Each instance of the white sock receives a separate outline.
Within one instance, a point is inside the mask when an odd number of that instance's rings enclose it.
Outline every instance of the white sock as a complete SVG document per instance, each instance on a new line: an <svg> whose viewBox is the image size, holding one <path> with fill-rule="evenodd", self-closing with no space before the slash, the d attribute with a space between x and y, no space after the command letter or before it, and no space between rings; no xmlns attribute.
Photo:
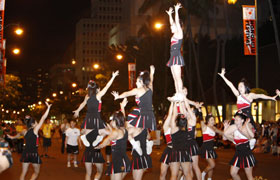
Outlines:
<svg viewBox="0 0 280 180"><path fill-rule="evenodd" d="M207 180L212 180L212 178L208 178Z"/></svg>

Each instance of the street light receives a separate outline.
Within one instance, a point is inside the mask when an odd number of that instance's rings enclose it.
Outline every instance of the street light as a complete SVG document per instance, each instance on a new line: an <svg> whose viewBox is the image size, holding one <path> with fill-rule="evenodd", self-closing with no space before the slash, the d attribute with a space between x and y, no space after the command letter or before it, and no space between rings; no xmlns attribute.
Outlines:
<svg viewBox="0 0 280 180"><path fill-rule="evenodd" d="M163 25L162 23L158 22L157 21L154 25L154 28L157 30L161 30L161 29Z"/></svg>
<svg viewBox="0 0 280 180"><path fill-rule="evenodd" d="M49 102L51 100L48 98L47 97L46 102Z"/></svg>
<svg viewBox="0 0 280 180"><path fill-rule="evenodd" d="M40 101L37 103L40 105L43 103Z"/></svg>
<svg viewBox="0 0 280 180"><path fill-rule="evenodd" d="M123 59L123 55L121 54L117 54L116 57L116 59L120 61L121 60Z"/></svg>
<svg viewBox="0 0 280 180"><path fill-rule="evenodd" d="M58 92L62 95L64 92L62 91Z"/></svg>
<svg viewBox="0 0 280 180"><path fill-rule="evenodd" d="M72 87L75 88L77 87L77 84L76 83L72 83Z"/></svg>
<svg viewBox="0 0 280 180"><path fill-rule="evenodd" d="M19 28L16 28L15 32L14 30L15 34L19 35L19 36L23 34L23 29Z"/></svg>
<svg viewBox="0 0 280 180"><path fill-rule="evenodd" d="M235 4L237 1L238 0L228 0L228 4Z"/></svg>
<svg viewBox="0 0 280 180"><path fill-rule="evenodd" d="M52 96L55 97L58 95L55 93L53 93Z"/></svg>
<svg viewBox="0 0 280 180"><path fill-rule="evenodd" d="M19 48L15 48L12 50L13 54L18 55L20 53L20 49Z"/></svg>
<svg viewBox="0 0 280 180"><path fill-rule="evenodd" d="M96 64L93 64L93 68L96 70L100 68L100 65L98 63L94 63Z"/></svg>
<svg viewBox="0 0 280 180"><path fill-rule="evenodd" d="M73 64L71 65L74 65L76 64L76 62L73 58L71 63Z"/></svg>

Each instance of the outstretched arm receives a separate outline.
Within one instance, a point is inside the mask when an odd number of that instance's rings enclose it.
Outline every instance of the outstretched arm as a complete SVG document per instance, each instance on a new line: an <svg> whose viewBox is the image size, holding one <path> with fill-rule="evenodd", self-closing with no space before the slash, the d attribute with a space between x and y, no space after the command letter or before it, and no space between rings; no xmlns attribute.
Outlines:
<svg viewBox="0 0 280 180"><path fill-rule="evenodd" d="M164 123L163 126L163 130L166 131L170 128L170 123L172 115L173 108L174 104L174 102L170 102L172 103L170 104L168 113L167 118L166 118Z"/></svg>
<svg viewBox="0 0 280 180"><path fill-rule="evenodd" d="M44 122L48 115L50 110L51 104L49 104L46 102L44 103L47 105L47 109L41 118L38 124L34 129L34 133L37 134L38 134L38 132Z"/></svg>
<svg viewBox="0 0 280 180"><path fill-rule="evenodd" d="M179 18L179 14L178 12L181 7L182 9L182 5L179 3L178 3L174 6L175 10L175 23L177 31L175 34L176 37L180 39L181 39L183 35L182 31L182 27L181 27Z"/></svg>
<svg viewBox="0 0 280 180"><path fill-rule="evenodd" d="M233 82L231 82L224 76L226 71L225 72L225 68L222 68L222 69L221 73L218 73L223 79L225 82L231 89L235 96L239 96L239 92L234 86L232 83Z"/></svg>
<svg viewBox="0 0 280 180"><path fill-rule="evenodd" d="M195 126L196 124L196 117L191 108L190 107L188 100L185 98L184 103L185 101L185 105L188 115L189 113L190 119L188 120L188 124L191 126Z"/></svg>
<svg viewBox="0 0 280 180"><path fill-rule="evenodd" d="M136 89L138 88L135 88L131 90L123 93L122 93L120 96L118 92L114 91L111 92L113 93L110 93L114 96L114 100L125 98L130 96L134 96L137 95L138 90Z"/></svg>
<svg viewBox="0 0 280 180"><path fill-rule="evenodd" d="M80 117L79 116L79 112L84 108L86 104L88 99L90 98L88 97L90 96L86 95L83 102L81 103L77 110L73 111L74 113L74 118Z"/></svg>
<svg viewBox="0 0 280 180"><path fill-rule="evenodd" d="M170 7L168 11L165 12L168 14L169 18L170 25L172 25L174 22L172 16L173 11L174 12L172 7Z"/></svg>
<svg viewBox="0 0 280 180"><path fill-rule="evenodd" d="M153 92L153 82L154 78L155 68L152 64L150 67L150 82L149 87Z"/></svg>
<svg viewBox="0 0 280 180"><path fill-rule="evenodd" d="M98 92L96 96L98 100L102 100L101 99L105 94L112 84L115 78L119 75L119 71L116 71L112 73L112 77L111 78L103 89L99 92Z"/></svg>
<svg viewBox="0 0 280 180"><path fill-rule="evenodd" d="M100 149L110 144L110 142L118 137L118 135L117 131L113 130L112 130L110 134L105 138L101 144L96 147L96 149Z"/></svg>
<svg viewBox="0 0 280 180"><path fill-rule="evenodd" d="M252 98L251 99L255 100L253 99L263 99L274 100L275 101L278 95L273 96L273 97L262 94L259 94L251 93L248 95Z"/></svg>

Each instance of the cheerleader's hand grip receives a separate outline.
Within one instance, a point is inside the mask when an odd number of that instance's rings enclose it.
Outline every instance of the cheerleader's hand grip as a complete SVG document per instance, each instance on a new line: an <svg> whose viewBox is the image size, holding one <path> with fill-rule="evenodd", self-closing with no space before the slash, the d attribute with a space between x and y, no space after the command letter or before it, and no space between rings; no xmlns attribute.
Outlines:
<svg viewBox="0 0 280 180"><path fill-rule="evenodd" d="M140 141L135 141L135 139L131 139L130 142L132 146L132 147L141 157L143 154L140 144Z"/></svg>

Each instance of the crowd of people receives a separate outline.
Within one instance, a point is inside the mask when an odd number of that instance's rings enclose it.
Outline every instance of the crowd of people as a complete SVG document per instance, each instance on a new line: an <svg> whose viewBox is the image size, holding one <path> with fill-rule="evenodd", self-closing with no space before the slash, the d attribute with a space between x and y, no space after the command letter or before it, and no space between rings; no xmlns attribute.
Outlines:
<svg viewBox="0 0 280 180"><path fill-rule="evenodd" d="M258 134L260 126L254 122L251 112L251 103L256 99L276 100L280 93L277 89L274 97L252 93L245 80L240 81L237 88L225 77L225 69L221 70L220 76L230 88L237 99L237 111L232 121L224 120L223 124L216 125L215 117L211 114L207 114L204 120L201 109L204 103L194 101L187 98L188 92L181 79L181 69L185 63L180 51L183 39L183 33L179 19L179 9L183 7L179 3L165 11L168 15L172 34L170 56L167 66L170 67L174 81L175 93L172 97L168 97L170 105L162 128L166 143L166 147L162 153L159 179L164 180L169 168L171 173L170 180L181 179L189 180L195 178L201 180L212 180L216 160L218 156L215 150L217 146L230 147L229 141L235 146L235 154L229 162L231 175L234 180L240 180L238 173L240 169L244 169L248 180L254 180L252 171L257 162L252 151L275 152L275 148L279 142L279 125L266 123L261 126L262 133ZM111 91L115 101L121 100L119 111L113 112L108 121L101 119L102 98L107 92L118 75L119 71L113 72L111 78L103 88L99 87L96 81L90 80L87 86L87 94L81 104L73 111L74 115L70 122L66 120L60 125L61 137L61 153L67 152L66 166L71 168L71 161L73 157L73 166L78 167L77 156L81 146L85 146L81 160L85 166L85 179L89 180L92 176L92 167L96 166L95 180L100 180L104 171L113 180L121 180L130 172L134 180L141 180L147 169L152 168L152 160L151 155L154 143L149 134L156 130L158 126L153 110L153 84L155 68L152 64L149 71L142 71L137 78L135 88L122 93ZM3 130L6 139L14 149L21 153L22 171L19 179L24 180L30 163L34 169L31 180L35 180L39 175L42 158L49 158L48 151L52 143L52 135L54 128L47 117L52 106L46 102L47 109L38 122L29 115L25 116L24 120L19 120L16 125L2 124L0 135ZM128 102L126 98L131 96L135 98L137 107L128 113L125 109ZM77 128L75 119L79 117L81 110L87 106L87 111L80 128ZM133 148L131 158L126 154L128 140ZM39 138L42 136L43 154L38 154ZM204 159L207 163L207 167L201 171L198 162ZM101 149L109 146L112 148L106 148L106 161L102 154ZM107 163L107 170L103 170L105 162ZM272 149L268 149L270 141ZM107 156L111 153L111 160ZM176 17L173 19L173 12ZM267 141L263 147L265 139Z"/></svg>

